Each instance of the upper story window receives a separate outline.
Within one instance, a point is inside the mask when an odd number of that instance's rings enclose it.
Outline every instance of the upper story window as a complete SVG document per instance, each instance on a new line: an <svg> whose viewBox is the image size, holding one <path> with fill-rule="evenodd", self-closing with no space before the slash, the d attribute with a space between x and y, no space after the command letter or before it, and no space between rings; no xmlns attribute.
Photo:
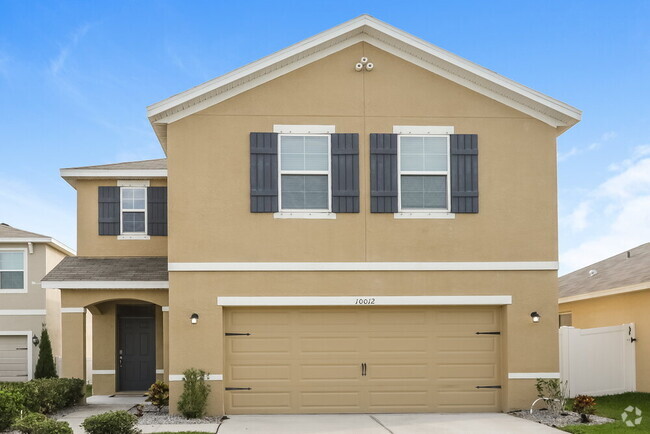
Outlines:
<svg viewBox="0 0 650 434"><path fill-rule="evenodd" d="M25 251L0 251L0 290L21 290L25 289Z"/></svg>
<svg viewBox="0 0 650 434"><path fill-rule="evenodd" d="M279 173L280 211L325 212L331 211L330 140L330 135L288 135L280 134L279 139Z"/></svg>
<svg viewBox="0 0 650 434"><path fill-rule="evenodd" d="M448 211L450 207L449 156L449 135L399 135L398 140L398 158L399 174L398 179L399 189L399 211Z"/></svg>
<svg viewBox="0 0 650 434"><path fill-rule="evenodd" d="M121 232L124 234L146 234L147 222L147 213L146 209L147 201L147 188L143 187L121 187Z"/></svg>

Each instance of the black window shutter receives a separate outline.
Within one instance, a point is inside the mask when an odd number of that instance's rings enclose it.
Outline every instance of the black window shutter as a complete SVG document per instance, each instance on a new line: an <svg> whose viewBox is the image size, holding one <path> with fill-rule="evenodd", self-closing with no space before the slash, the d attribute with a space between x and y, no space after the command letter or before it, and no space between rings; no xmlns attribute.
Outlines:
<svg viewBox="0 0 650 434"><path fill-rule="evenodd" d="M99 227L99 235L120 235L120 187L104 187L100 186L98 190L98 205Z"/></svg>
<svg viewBox="0 0 650 434"><path fill-rule="evenodd" d="M279 208L278 205L278 133L250 133L250 210L254 213L260 213L277 212Z"/></svg>
<svg viewBox="0 0 650 434"><path fill-rule="evenodd" d="M167 236L167 187L147 187L147 217L148 235L153 236Z"/></svg>
<svg viewBox="0 0 650 434"><path fill-rule="evenodd" d="M332 194L332 212L337 213L359 213L359 134L349 134L341 133L343 134L331 134Z"/></svg>
<svg viewBox="0 0 650 434"><path fill-rule="evenodd" d="M456 213L478 213L479 206L478 187L478 136L475 134L452 134L450 137L450 161L451 165L450 169L451 185L451 212Z"/></svg>
<svg viewBox="0 0 650 434"><path fill-rule="evenodd" d="M370 148L371 204L371 213L394 213L398 211L398 178L397 155L397 134L370 134Z"/></svg>

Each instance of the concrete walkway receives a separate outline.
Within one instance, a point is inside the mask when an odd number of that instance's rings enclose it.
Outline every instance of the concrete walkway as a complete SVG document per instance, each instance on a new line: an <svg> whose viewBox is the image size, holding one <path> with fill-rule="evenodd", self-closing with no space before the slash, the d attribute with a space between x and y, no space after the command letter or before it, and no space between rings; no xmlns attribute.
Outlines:
<svg viewBox="0 0 650 434"><path fill-rule="evenodd" d="M219 427L219 434L261 433L270 434L323 434L327 433L342 434L426 434L434 432L438 434L469 434L473 433L488 434L559 434L556 429L501 413L461 413L457 414L378 414L372 415L358 414L310 415L234 415L223 421L220 428L218 424L137 425L145 433L176 432L189 431L215 433ZM145 403L143 396L94 396L87 399L87 405L77 407L73 412L59 419L69 423L75 434L85 434L80 425L88 416L116 410L126 410L137 404Z"/></svg>

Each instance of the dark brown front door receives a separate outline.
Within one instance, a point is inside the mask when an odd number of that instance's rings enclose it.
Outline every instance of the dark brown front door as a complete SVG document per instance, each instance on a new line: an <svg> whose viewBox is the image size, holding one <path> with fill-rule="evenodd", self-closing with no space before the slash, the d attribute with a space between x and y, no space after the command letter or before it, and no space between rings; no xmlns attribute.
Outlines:
<svg viewBox="0 0 650 434"><path fill-rule="evenodd" d="M156 381L156 371L155 321L154 317L125 317L118 318L118 390L123 391L145 391Z"/></svg>

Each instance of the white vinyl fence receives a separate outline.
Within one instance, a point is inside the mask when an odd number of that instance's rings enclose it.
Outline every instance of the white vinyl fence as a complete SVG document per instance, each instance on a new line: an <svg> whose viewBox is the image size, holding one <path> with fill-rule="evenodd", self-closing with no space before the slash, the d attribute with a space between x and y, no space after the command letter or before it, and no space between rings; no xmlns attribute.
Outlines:
<svg viewBox="0 0 650 434"><path fill-rule="evenodd" d="M581 394L596 396L619 393L636 390L636 379L635 344L632 339L636 337L634 324L624 324L619 326L584 329L579 329L571 327L561 327L559 332L560 336L560 361L561 379L568 382L568 387L571 398Z"/></svg>

